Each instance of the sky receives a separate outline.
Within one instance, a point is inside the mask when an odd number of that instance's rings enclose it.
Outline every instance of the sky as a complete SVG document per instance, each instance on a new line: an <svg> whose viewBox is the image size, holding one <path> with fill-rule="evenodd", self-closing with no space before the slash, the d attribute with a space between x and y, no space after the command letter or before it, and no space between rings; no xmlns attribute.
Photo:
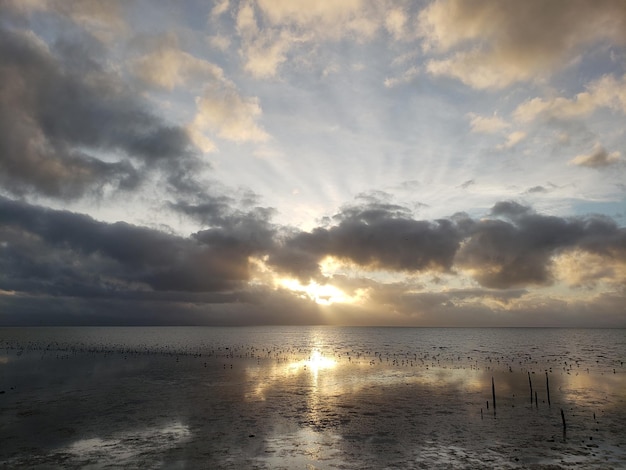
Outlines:
<svg viewBox="0 0 626 470"><path fill-rule="evenodd" d="M535 326L626 327L626 3L621 0L429 1L375 0L170 0L0 0L0 325L214 325L317 324L411 326Z"/></svg>

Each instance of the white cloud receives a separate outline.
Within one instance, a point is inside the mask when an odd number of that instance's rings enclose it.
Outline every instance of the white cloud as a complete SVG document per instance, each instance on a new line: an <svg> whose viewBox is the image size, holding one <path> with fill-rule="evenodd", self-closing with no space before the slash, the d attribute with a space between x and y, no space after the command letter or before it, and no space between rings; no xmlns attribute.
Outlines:
<svg viewBox="0 0 626 470"><path fill-rule="evenodd" d="M387 13L385 19L385 26L388 32L396 39L402 39L405 35L407 20L407 16L405 12L400 8L391 8Z"/></svg>
<svg viewBox="0 0 626 470"><path fill-rule="evenodd" d="M236 24L237 30L242 39L241 54L244 59L244 70L258 78L268 78L275 75L279 66L286 60L286 54L291 46L291 34L286 31L282 33L277 29L268 28L263 31L259 28L254 8L251 3L241 3L236 18Z"/></svg>
<svg viewBox="0 0 626 470"><path fill-rule="evenodd" d="M229 8L230 4L230 0L222 0L217 2L211 11L211 14L210 14L212 18L216 18L227 12Z"/></svg>
<svg viewBox="0 0 626 470"><path fill-rule="evenodd" d="M258 33L258 28L255 16L254 8L253 8L252 4L246 2L241 4L236 17L236 26L239 34L245 37L251 35Z"/></svg>
<svg viewBox="0 0 626 470"><path fill-rule="evenodd" d="M192 120L186 127L187 133L196 146L205 153L217 150L215 143L206 133L214 134L225 139L237 142L262 142L270 137L257 123L262 113L258 98L254 97L241 97L235 84L225 77L222 69L214 64L178 49L178 42L175 36L167 35L158 38L149 44L150 52L132 62L131 69L138 78L150 85L171 90L178 87L201 90L201 94L195 98L196 114Z"/></svg>
<svg viewBox="0 0 626 470"><path fill-rule="evenodd" d="M269 78L276 75L280 66L288 60L290 51L301 44L316 44L326 41L335 41L348 37L358 42L367 41L373 38L382 27L394 28L395 33L399 34L402 20L398 13L387 18L385 4L377 2L366 2L359 0L319 0L305 3L288 0L258 0L241 2L235 18L237 31L241 38L240 53L244 61L244 70L258 78Z"/></svg>
<svg viewBox="0 0 626 470"><path fill-rule="evenodd" d="M592 168L601 168L609 166L619 162L621 154L617 151L609 153L607 151L600 143L596 143L590 153L578 155L570 161L570 164L578 166L582 166Z"/></svg>
<svg viewBox="0 0 626 470"><path fill-rule="evenodd" d="M558 97L550 99L534 98L519 105L513 114L514 118L521 122L529 122L541 117L564 119L570 119L588 116L599 108L609 108L626 114L626 75L618 79L611 75L606 75L592 82L587 87L587 91L579 93L572 99Z"/></svg>
<svg viewBox="0 0 626 470"><path fill-rule="evenodd" d="M262 142L269 139L269 135L257 124L257 120L261 116L262 112L258 99L254 97L245 98L241 97L233 85L226 83L206 85L203 95L196 98L197 113L191 125L193 132L202 132L206 130L214 132L221 138L237 142Z"/></svg>
<svg viewBox="0 0 626 470"><path fill-rule="evenodd" d="M495 114L489 117L481 116L474 113L469 113L468 116L470 119L470 127L472 132L477 133L496 133L509 127L511 125Z"/></svg>
<svg viewBox="0 0 626 470"><path fill-rule="evenodd" d="M322 0L303 2L295 2L291 0L258 0L257 3L259 8L272 25L279 26L297 27L310 31L316 31L322 35L340 37L348 30L366 33L371 29L367 24L375 21L366 15L367 5L360 0Z"/></svg>
<svg viewBox="0 0 626 470"><path fill-rule="evenodd" d="M385 87L390 88L403 84L410 83L420 74L420 70L417 66L413 66L397 77L385 78L384 83Z"/></svg>
<svg viewBox="0 0 626 470"><path fill-rule="evenodd" d="M132 63L131 68L137 77L147 84L164 88L169 90L182 85L188 86L193 82L202 83L206 81L224 81L224 75L221 68L205 60L196 57L177 48L174 40L165 39L155 50L139 58Z"/></svg>
<svg viewBox="0 0 626 470"><path fill-rule="evenodd" d="M287 60L287 53L293 42L291 37L287 34L282 34L278 36L273 36L269 34L264 34L256 37L254 41L250 41L243 47L243 54L247 60L243 68L252 75L258 78L268 78L276 75L279 66Z"/></svg>
<svg viewBox="0 0 626 470"><path fill-rule="evenodd" d="M207 38L207 41L210 47L217 49L221 51L227 51L230 46L231 42L229 37L224 35L214 35Z"/></svg>
<svg viewBox="0 0 626 470"><path fill-rule="evenodd" d="M526 132L520 131L514 131L508 135L506 142L502 144L497 147L499 150L510 149L514 147L523 140L527 137Z"/></svg>
<svg viewBox="0 0 626 470"><path fill-rule="evenodd" d="M503 88L516 81L528 80L538 75L534 71L528 69L522 64L504 60L497 56L487 55L477 50L466 52L459 52L446 59L431 59L426 62L426 71L435 76L446 76L455 78L476 89Z"/></svg>
<svg viewBox="0 0 626 470"><path fill-rule="evenodd" d="M399 66L414 61L418 54L418 51L414 50L410 50L412 51L406 52L394 58L391 63L392 66Z"/></svg>

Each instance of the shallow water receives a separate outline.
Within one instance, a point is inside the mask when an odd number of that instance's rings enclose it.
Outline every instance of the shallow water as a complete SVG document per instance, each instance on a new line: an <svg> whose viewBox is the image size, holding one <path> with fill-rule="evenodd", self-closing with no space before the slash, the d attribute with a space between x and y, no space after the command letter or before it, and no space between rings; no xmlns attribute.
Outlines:
<svg viewBox="0 0 626 470"><path fill-rule="evenodd" d="M0 465L7 467L126 468L477 468L625 468L626 460L626 330L341 328L335 327L256 327L242 328L0 328ZM492 398L492 377L496 394L495 414ZM561 408L568 426L563 433ZM533 385L532 405L529 378Z"/></svg>

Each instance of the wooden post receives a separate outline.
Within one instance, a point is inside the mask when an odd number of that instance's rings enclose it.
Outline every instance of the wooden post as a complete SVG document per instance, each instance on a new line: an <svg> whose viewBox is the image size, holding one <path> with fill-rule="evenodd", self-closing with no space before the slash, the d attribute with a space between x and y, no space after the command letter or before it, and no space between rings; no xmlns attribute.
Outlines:
<svg viewBox="0 0 626 470"><path fill-rule="evenodd" d="M549 380L548 376L548 372L546 370L546 381L547 395L548 405L551 406L550 397Z"/></svg>
<svg viewBox="0 0 626 470"><path fill-rule="evenodd" d="M494 415L495 417L496 411L496 400L495 389L495 385L493 375L492 377L492 393L493 403Z"/></svg>
<svg viewBox="0 0 626 470"><path fill-rule="evenodd" d="M563 432L564 438L566 435L566 423L563 409L561 408L560 412L561 412L562 423L563 427Z"/></svg>
<svg viewBox="0 0 626 470"><path fill-rule="evenodd" d="M533 390L532 383L531 379L530 372L528 372L528 376L530 391L530 402L532 406L533 400Z"/></svg>

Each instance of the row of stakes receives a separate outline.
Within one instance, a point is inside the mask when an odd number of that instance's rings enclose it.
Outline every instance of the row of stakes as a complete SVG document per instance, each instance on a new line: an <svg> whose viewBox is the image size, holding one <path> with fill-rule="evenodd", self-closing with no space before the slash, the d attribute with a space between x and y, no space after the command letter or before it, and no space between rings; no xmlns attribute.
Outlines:
<svg viewBox="0 0 626 470"><path fill-rule="evenodd" d="M493 376L492 379L492 402L494 417L496 416L496 403L495 384ZM560 411L562 422L563 432L563 436L566 437L567 426L563 409L561 407ZM548 373L546 370L546 381L547 401L549 406L551 406L550 395L549 380ZM528 376L530 392L530 401L532 406L533 400L533 391L532 380L529 371ZM537 393L535 390L534 395L534 401L537 409L538 407L538 400ZM488 411L489 409L489 401L487 399L486 405ZM483 417L483 411L481 407L481 420Z"/></svg>

